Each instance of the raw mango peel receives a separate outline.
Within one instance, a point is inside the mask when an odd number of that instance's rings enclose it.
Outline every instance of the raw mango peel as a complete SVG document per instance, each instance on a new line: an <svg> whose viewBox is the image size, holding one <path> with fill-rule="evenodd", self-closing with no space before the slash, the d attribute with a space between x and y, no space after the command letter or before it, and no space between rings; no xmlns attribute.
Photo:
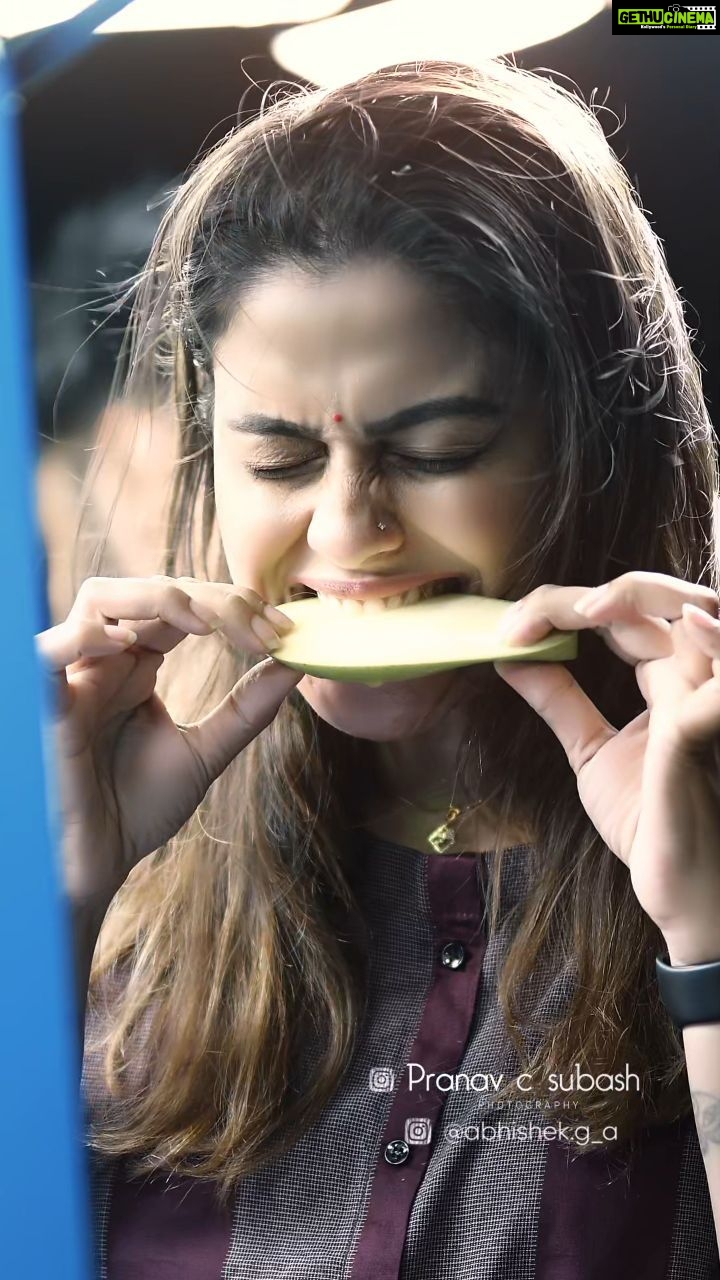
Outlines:
<svg viewBox="0 0 720 1280"><path fill-rule="evenodd" d="M377 685L390 681L410 679L440 671L484 662L503 661L565 661L577 658L577 632L554 631L535 644L510 646L499 631L499 624L514 602L457 594L431 598L397 608L359 614L314 598L293 601L277 606L297 625L272 652L273 659L307 674L340 681Z"/></svg>

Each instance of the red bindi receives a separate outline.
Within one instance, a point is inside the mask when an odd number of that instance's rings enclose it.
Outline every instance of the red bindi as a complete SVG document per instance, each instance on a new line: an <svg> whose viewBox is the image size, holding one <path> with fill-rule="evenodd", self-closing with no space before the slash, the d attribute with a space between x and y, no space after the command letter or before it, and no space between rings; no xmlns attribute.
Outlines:
<svg viewBox="0 0 720 1280"><path fill-rule="evenodd" d="M344 420L343 415L339 413L332 414L333 422L341 422Z"/></svg>

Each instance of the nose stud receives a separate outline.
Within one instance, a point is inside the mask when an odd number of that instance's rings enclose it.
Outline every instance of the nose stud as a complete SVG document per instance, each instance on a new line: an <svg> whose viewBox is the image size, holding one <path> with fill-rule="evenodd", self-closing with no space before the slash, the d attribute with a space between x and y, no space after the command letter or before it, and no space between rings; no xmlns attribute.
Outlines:
<svg viewBox="0 0 720 1280"><path fill-rule="evenodd" d="M344 419L343 415L339 413L334 413L332 416L332 420L337 423L342 422Z"/></svg>

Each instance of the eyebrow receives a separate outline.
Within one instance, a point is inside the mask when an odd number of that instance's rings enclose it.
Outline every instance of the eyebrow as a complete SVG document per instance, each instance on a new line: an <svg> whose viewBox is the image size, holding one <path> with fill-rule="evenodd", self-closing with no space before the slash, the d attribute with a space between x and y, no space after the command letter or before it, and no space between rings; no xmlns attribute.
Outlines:
<svg viewBox="0 0 720 1280"><path fill-rule="evenodd" d="M481 397L459 395L424 402L402 409L387 417L364 424L364 433L369 440L377 440L409 428L446 418L463 417L497 419L505 412L506 405ZM228 420L227 426L232 430L255 435L265 436L274 435L300 439L307 438L321 440L323 435L320 429L260 413L253 413Z"/></svg>

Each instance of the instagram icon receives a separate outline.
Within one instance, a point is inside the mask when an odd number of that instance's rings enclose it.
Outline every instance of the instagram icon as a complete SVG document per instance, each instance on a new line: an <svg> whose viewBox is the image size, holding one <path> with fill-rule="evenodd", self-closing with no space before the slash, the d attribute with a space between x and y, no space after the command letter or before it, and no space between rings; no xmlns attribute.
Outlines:
<svg viewBox="0 0 720 1280"><path fill-rule="evenodd" d="M425 1145L431 1143L432 1131L432 1125L430 1120L426 1118L408 1118L405 1123L405 1141L410 1145Z"/></svg>
<svg viewBox="0 0 720 1280"><path fill-rule="evenodd" d="M369 1087L372 1092L392 1092L395 1084L395 1075L392 1069L385 1067L379 1068L371 1068L369 1078Z"/></svg>

